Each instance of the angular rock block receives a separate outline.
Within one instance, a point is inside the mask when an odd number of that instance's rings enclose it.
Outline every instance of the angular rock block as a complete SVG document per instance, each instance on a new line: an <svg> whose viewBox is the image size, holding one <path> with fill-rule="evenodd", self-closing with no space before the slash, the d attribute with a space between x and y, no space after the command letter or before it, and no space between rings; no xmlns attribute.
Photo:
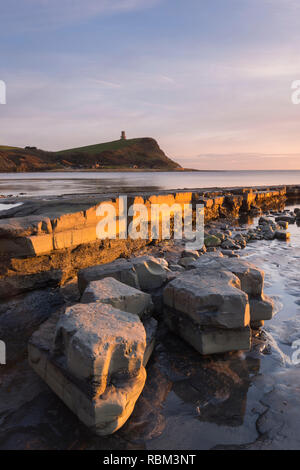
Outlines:
<svg viewBox="0 0 300 470"><path fill-rule="evenodd" d="M198 259L200 256L198 251L194 250L183 250L181 254L181 258L191 258Z"/></svg>
<svg viewBox="0 0 300 470"><path fill-rule="evenodd" d="M262 230L261 231L262 234L264 239L269 240L273 240L275 237L275 231L272 227L271 225L264 225Z"/></svg>
<svg viewBox="0 0 300 470"><path fill-rule="evenodd" d="M84 424L99 435L107 435L113 433L123 425L129 417L144 386L146 378L146 372L144 367L146 343L146 335L145 330L137 315L115 309L110 305L106 305L98 302L91 304L78 304L68 308L65 314L60 317L52 317L42 325L38 331L34 333L28 345L29 362L34 369Z"/></svg>
<svg viewBox="0 0 300 470"><path fill-rule="evenodd" d="M205 237L204 242L205 246L208 247L217 247L221 245L221 240L217 237L214 235L209 235Z"/></svg>
<svg viewBox="0 0 300 470"><path fill-rule="evenodd" d="M197 273L193 270L181 275L169 283L164 290L164 305L176 312L186 315L197 324L203 327L215 327L232 329L237 328L242 328L249 325L250 319L248 296L240 290L240 281L236 276L228 272L222 272L207 268L202 270L201 274Z"/></svg>
<svg viewBox="0 0 300 470"><path fill-rule="evenodd" d="M150 315L153 310L153 305L150 294L145 293L118 281L114 278L108 277L98 281L93 281L89 283L84 292L81 299L81 302L87 304L89 303L100 302L111 305L115 308L138 315L142 319Z"/></svg>
<svg viewBox="0 0 300 470"><path fill-rule="evenodd" d="M124 259L120 259L113 262L95 266L90 267L83 269L78 272L78 286L82 295L88 284L92 281L99 280L103 279L107 277L112 277L123 283L136 288L140 288L136 271L132 263Z"/></svg>
<svg viewBox="0 0 300 470"><path fill-rule="evenodd" d="M136 271L138 277L138 281L141 289L149 290L161 287L166 280L167 276L167 272L165 267L155 258L151 256L140 256L142 257L132 258L131 261Z"/></svg>
<svg viewBox="0 0 300 470"><path fill-rule="evenodd" d="M182 272L185 270L184 267L178 264L170 264L169 266L169 270L176 273L177 271L177 273Z"/></svg>
<svg viewBox="0 0 300 470"><path fill-rule="evenodd" d="M274 310L274 302L271 298L264 294L259 298L250 298L249 301L250 305L251 325L264 320L270 320L273 318Z"/></svg>
<svg viewBox="0 0 300 470"><path fill-rule="evenodd" d="M67 369L76 377L84 380L93 377L93 382L97 383L97 395L103 395L110 377L118 375L125 377L136 374L140 371L146 345L146 337L144 327L136 315L118 310L109 305L97 303L77 304L67 308L65 314L61 316L57 325L54 346L54 353L65 356Z"/></svg>
<svg viewBox="0 0 300 470"><path fill-rule="evenodd" d="M235 251L226 249L222 249L222 253L223 255L228 257L231 258L239 258L239 256Z"/></svg>
<svg viewBox="0 0 300 470"><path fill-rule="evenodd" d="M263 293L264 277L264 272L252 264L242 259L212 258L208 255L204 255L192 265L199 273L204 268L208 267L212 269L227 270L235 274L239 278L241 290L248 294L250 309L251 326L257 326L258 322L271 319L273 315L274 305L273 301Z"/></svg>
<svg viewBox="0 0 300 470"><path fill-rule="evenodd" d="M240 248L240 247L233 239L229 238L227 238L223 243L222 241L221 247L222 249L229 250L239 250Z"/></svg>
<svg viewBox="0 0 300 470"><path fill-rule="evenodd" d="M87 268L79 271L78 276L78 286L81 293L83 293L89 282L102 279L108 277L112 277L130 286L147 290L155 289L163 285L167 277L167 270L165 265L152 256L142 256L128 260L122 259L114 261L114 262Z"/></svg>
<svg viewBox="0 0 300 470"><path fill-rule="evenodd" d="M25 217L20 217L1 219L0 222L0 237L9 239L34 235L43 234L48 234L52 233L52 226L49 217L37 215L32 215Z"/></svg>
<svg viewBox="0 0 300 470"><path fill-rule="evenodd" d="M195 259L196 258L190 257L184 257L179 260L180 266L181 266L188 269L190 265L191 266L192 266Z"/></svg>
<svg viewBox="0 0 300 470"><path fill-rule="evenodd" d="M280 215L275 218L275 222L278 222L283 221L287 222L291 224L294 224L295 222L295 217L290 215Z"/></svg>
<svg viewBox="0 0 300 470"><path fill-rule="evenodd" d="M217 270L229 271L235 274L240 279L241 285L241 289L249 295L260 296L263 290L264 276L264 272L251 263L248 262L241 259L227 258L220 258L212 257L209 255L204 255L194 262L193 267L201 269L204 267L208 267Z"/></svg>
<svg viewBox="0 0 300 470"><path fill-rule="evenodd" d="M288 222L284 221L283 222L282 220L278 222L278 226L282 228L280 229L287 230L288 228Z"/></svg>
<svg viewBox="0 0 300 470"><path fill-rule="evenodd" d="M247 294L240 290L240 281L234 274L204 267L200 272L193 270L188 272L171 281L164 290L164 318L169 329L180 336L203 355L240 350L246 350L250 348L250 330L248 326L250 321L250 314Z"/></svg>
<svg viewBox="0 0 300 470"><path fill-rule="evenodd" d="M262 215L259 219L258 224L261 225L272 225L274 223L273 220L267 217L263 216Z"/></svg>
<svg viewBox="0 0 300 470"><path fill-rule="evenodd" d="M165 321L170 330L181 337L183 339L202 355L206 355L241 350L249 350L251 346L251 334L249 326L243 328L233 329L211 328L213 327L204 328L202 327L185 314L181 314L166 307L165 312Z"/></svg>
<svg viewBox="0 0 300 470"><path fill-rule="evenodd" d="M260 329L263 325L264 327L264 320L259 320L261 321L251 321L251 328L254 329Z"/></svg>
<svg viewBox="0 0 300 470"><path fill-rule="evenodd" d="M288 232L284 230L277 230L275 233L275 237L276 239L285 241L289 240L291 236L290 232Z"/></svg>
<svg viewBox="0 0 300 470"><path fill-rule="evenodd" d="M240 259L225 259L221 261L223 268L227 269L236 275L240 279L241 285L241 289L245 292L250 295L260 295L262 294L264 279L264 272L251 263L244 261Z"/></svg>

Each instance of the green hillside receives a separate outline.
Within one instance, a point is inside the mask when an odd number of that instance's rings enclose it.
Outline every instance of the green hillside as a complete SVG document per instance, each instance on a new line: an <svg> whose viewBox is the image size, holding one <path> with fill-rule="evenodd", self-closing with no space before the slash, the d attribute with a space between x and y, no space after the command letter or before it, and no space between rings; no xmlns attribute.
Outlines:
<svg viewBox="0 0 300 470"><path fill-rule="evenodd" d="M33 146L25 147L24 149L10 146L0 146L0 171L5 172L16 172L78 169L91 170L128 169L141 169L172 170L181 169L180 165L175 162L166 156L154 139L150 138L136 138L138 139L120 140L81 147L54 152L44 151Z"/></svg>
<svg viewBox="0 0 300 470"><path fill-rule="evenodd" d="M17 147L7 146L1 146L0 144L0 150L6 150L17 149L21 150L21 149Z"/></svg>
<svg viewBox="0 0 300 470"><path fill-rule="evenodd" d="M92 145L60 151L55 153L58 155L63 155L65 156L69 154L73 154L75 152L94 154L98 154L107 151L112 151L119 150L124 148L129 147L134 144L141 143L142 139L136 139L120 140Z"/></svg>

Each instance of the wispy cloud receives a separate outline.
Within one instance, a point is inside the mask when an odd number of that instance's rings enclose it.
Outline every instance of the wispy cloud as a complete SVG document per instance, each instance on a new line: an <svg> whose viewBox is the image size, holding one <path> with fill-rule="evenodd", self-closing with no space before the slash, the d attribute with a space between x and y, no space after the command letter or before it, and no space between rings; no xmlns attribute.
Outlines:
<svg viewBox="0 0 300 470"><path fill-rule="evenodd" d="M122 87L123 86L119 83L116 83L111 81L96 79L91 79L91 82L95 84L97 84L101 87L113 89L118 89Z"/></svg>
<svg viewBox="0 0 300 470"><path fill-rule="evenodd" d="M11 0L3 2L1 6L1 25L2 32L11 30L16 31L33 30L37 30L41 28L58 28L64 25L85 20L105 14L110 14L130 11L138 9L149 8L163 0Z"/></svg>

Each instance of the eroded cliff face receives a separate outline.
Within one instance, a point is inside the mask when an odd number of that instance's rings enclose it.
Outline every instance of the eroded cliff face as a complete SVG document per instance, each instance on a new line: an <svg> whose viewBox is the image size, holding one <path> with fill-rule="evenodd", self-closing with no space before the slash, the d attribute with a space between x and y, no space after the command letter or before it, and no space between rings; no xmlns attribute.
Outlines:
<svg viewBox="0 0 300 470"><path fill-rule="evenodd" d="M0 147L0 172L18 172L41 171L46 171L53 170L57 168L57 164L51 158L50 154L41 150L27 150L19 148L10 148Z"/></svg>
<svg viewBox="0 0 300 470"><path fill-rule="evenodd" d="M51 285L60 285L76 275L79 269L98 264L110 262L120 257L127 257L136 250L152 242L151 237L147 239L119 239L117 234L116 239L99 240L96 231L97 224L101 219L97 211L101 205L109 203L115 208L117 217L119 217L119 197L108 198L99 196L81 199L67 197L46 201L29 201L18 207L10 210L0 217L0 297L10 297L26 291ZM192 204L194 209L197 204L203 204L205 211L205 221L226 217L236 218L243 213L256 215L262 210L283 207L286 200L286 188L251 190L242 188L213 191L165 192L154 194L142 194L128 197L128 207L134 203L144 203L150 213L152 204L165 204L167 208L175 204L182 206Z"/></svg>
<svg viewBox="0 0 300 470"><path fill-rule="evenodd" d="M75 149L55 153L55 157L56 161L65 165L80 167L93 167L97 166L105 168L132 168L134 167L142 169L180 169L181 166L166 156L162 149L159 146L156 140L152 138L135 139L123 140Z"/></svg>

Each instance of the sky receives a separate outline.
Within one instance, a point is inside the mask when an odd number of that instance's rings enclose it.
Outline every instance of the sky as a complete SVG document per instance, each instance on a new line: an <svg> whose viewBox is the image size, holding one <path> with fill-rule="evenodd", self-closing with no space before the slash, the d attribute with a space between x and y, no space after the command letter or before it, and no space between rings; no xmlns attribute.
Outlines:
<svg viewBox="0 0 300 470"><path fill-rule="evenodd" d="M186 167L204 169L300 169L300 106L291 102L291 83L300 79L300 0L0 0L0 80L5 81L7 89L7 105L0 105L0 144L20 146L30 145L49 150L65 149L119 139L121 130L126 130L128 137L154 137L166 154Z"/></svg>

